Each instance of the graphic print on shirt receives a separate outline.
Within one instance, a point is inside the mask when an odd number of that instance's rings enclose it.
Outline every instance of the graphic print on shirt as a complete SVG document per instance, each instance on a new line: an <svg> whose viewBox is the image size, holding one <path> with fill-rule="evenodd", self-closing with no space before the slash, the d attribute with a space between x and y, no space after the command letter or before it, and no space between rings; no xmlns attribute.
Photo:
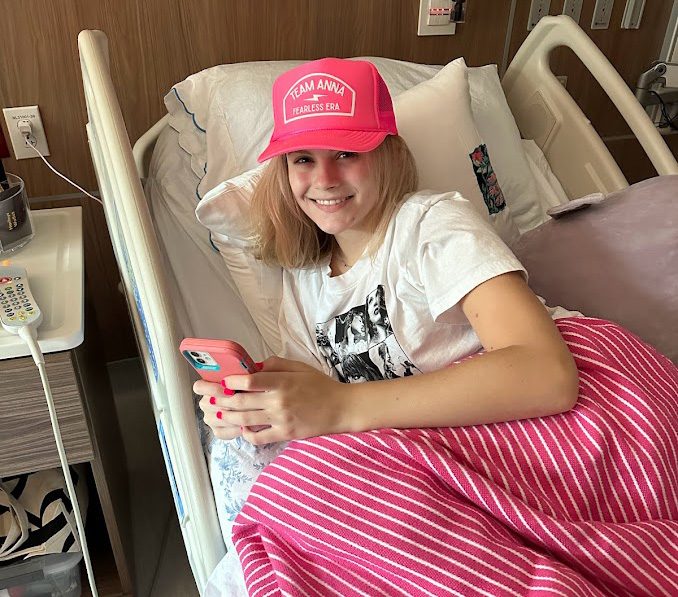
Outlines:
<svg viewBox="0 0 678 597"><path fill-rule="evenodd" d="M469 156L471 159L476 178L485 203L490 214L495 214L500 212L505 209L506 205L504 196L490 161L490 158L485 144L480 144Z"/></svg>
<svg viewBox="0 0 678 597"><path fill-rule="evenodd" d="M345 383L351 383L389 379L412 375L420 371L410 360L399 345L392 328L385 303L384 286L378 285L376 289L367 295L365 304L356 306L326 322L316 324L316 339L319 349L329 366L337 372L339 380Z"/></svg>

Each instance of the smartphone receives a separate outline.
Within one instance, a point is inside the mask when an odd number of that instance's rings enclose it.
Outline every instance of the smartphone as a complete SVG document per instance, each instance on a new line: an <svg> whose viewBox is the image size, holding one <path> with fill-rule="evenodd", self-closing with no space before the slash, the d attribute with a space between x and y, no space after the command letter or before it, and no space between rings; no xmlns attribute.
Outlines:
<svg viewBox="0 0 678 597"><path fill-rule="evenodd" d="M185 338L180 345L180 351L200 376L203 380L219 384L223 378L229 375L250 374L258 371L256 364L241 345L234 341L209 339Z"/></svg>

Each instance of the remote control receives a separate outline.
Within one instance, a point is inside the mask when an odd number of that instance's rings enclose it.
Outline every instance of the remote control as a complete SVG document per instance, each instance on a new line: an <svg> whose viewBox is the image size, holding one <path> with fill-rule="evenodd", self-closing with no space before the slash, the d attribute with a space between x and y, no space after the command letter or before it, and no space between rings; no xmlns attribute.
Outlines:
<svg viewBox="0 0 678 597"><path fill-rule="evenodd" d="M5 330L14 334L18 334L20 328L27 326L37 327L42 321L42 313L37 305L29 287L27 274L25 269L17 266L0 266L0 322Z"/></svg>

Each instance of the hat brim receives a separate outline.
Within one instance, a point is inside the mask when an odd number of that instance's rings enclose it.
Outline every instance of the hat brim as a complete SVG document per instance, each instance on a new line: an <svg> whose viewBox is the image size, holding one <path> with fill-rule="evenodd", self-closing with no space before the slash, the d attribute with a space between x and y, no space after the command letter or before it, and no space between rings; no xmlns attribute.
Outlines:
<svg viewBox="0 0 678 597"><path fill-rule="evenodd" d="M341 150L353 152L368 152L379 146L388 135L393 133L382 131L357 131L335 130L317 130L300 132L277 140L272 140L258 158L260 163L278 155L306 149L320 149Z"/></svg>

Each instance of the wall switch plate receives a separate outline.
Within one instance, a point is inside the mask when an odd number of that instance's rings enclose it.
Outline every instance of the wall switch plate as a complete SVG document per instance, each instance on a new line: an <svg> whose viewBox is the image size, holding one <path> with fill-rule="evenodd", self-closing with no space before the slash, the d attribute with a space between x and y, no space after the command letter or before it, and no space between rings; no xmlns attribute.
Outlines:
<svg viewBox="0 0 678 597"><path fill-rule="evenodd" d="M450 22L450 15L455 6L453 0L420 0L417 36L453 35L456 31L456 22Z"/></svg>
<svg viewBox="0 0 678 597"><path fill-rule="evenodd" d="M621 29L639 29L645 4L645 0L627 0L622 20Z"/></svg>
<svg viewBox="0 0 678 597"><path fill-rule="evenodd" d="M583 0L565 0L563 8L562 14L569 16L577 23L579 23L580 18L583 5Z"/></svg>
<svg viewBox="0 0 678 597"><path fill-rule="evenodd" d="M38 106L28 106L24 107L4 108L3 111L13 149L15 159L35 158L39 157L35 151L28 145L18 128L18 123L23 120L29 121L31 125L31 135L37 140L36 149L44 156L50 155L44 130Z"/></svg>
<svg viewBox="0 0 678 597"><path fill-rule="evenodd" d="M527 30L531 31L542 17L549 15L550 4L550 0L532 0L528 19Z"/></svg>
<svg viewBox="0 0 678 597"><path fill-rule="evenodd" d="M613 6L615 0L596 0L591 26L591 29L608 29Z"/></svg>

